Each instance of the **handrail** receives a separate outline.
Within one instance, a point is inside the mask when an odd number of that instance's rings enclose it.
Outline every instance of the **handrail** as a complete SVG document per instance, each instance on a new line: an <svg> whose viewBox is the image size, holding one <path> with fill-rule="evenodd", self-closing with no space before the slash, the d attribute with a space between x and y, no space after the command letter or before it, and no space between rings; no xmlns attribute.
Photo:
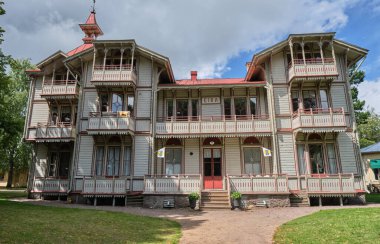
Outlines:
<svg viewBox="0 0 380 244"><path fill-rule="evenodd" d="M331 108L318 108L302 109L300 108L294 112L293 112L292 116L293 118L301 115L305 115L320 114L331 114L329 113L338 114L344 114L344 110L341 106L341 108L333 108L329 107Z"/></svg>
<svg viewBox="0 0 380 244"><path fill-rule="evenodd" d="M181 116L163 117L159 117L157 118L157 122L190 122L195 121L193 122L200 121L226 121L247 120L261 120L259 119L265 120L269 119L269 115L221 115L219 116Z"/></svg>
<svg viewBox="0 0 380 244"><path fill-rule="evenodd" d="M306 66L308 64L330 64L334 63L334 59L332 58L323 58L325 59L319 58L308 58L310 59L305 59L305 62L304 59L293 59L293 63L296 65L304 65L306 62ZM288 67L291 68L292 66L292 62L289 62Z"/></svg>
<svg viewBox="0 0 380 244"><path fill-rule="evenodd" d="M72 125L71 122L58 122L55 124L54 124L50 122L46 124L42 123L37 123L37 128L50 128L48 127L55 128L62 128L73 127L76 125Z"/></svg>
<svg viewBox="0 0 380 244"><path fill-rule="evenodd" d="M108 117L121 118L133 118L133 113L132 115L131 111L120 111L118 112L91 112L89 113L89 117L101 118L105 117L110 118ZM122 112L130 112L127 115L127 116L122 115Z"/></svg>
<svg viewBox="0 0 380 244"><path fill-rule="evenodd" d="M50 85L48 86L55 85L72 85L77 83L76 80L45 80L43 85L45 86L46 85Z"/></svg>
<svg viewBox="0 0 380 244"><path fill-rule="evenodd" d="M96 65L94 66L94 70L113 70L117 71L121 69L122 70L129 70L130 72L131 68L131 64L122 64L124 65L119 66L121 65ZM136 68L135 64L133 70L137 69Z"/></svg>

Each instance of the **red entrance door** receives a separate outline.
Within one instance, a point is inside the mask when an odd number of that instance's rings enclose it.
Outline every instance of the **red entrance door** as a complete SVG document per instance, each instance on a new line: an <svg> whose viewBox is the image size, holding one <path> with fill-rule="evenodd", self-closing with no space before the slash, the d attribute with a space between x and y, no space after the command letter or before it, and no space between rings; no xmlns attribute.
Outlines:
<svg viewBox="0 0 380 244"><path fill-rule="evenodd" d="M207 189L223 189L222 165L221 150L220 148L219 148L205 148L203 152L204 164L204 188Z"/></svg>

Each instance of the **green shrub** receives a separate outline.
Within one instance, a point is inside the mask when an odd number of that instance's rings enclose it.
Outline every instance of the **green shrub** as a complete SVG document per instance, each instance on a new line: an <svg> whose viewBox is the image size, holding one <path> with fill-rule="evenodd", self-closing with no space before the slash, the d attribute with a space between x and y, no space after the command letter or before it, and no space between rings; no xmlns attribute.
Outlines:
<svg viewBox="0 0 380 244"><path fill-rule="evenodd" d="M190 193L188 197L190 201L194 200L198 200L200 197L199 193L195 192L191 192L193 193Z"/></svg>
<svg viewBox="0 0 380 244"><path fill-rule="evenodd" d="M242 195L240 192L234 192L231 194L231 198L234 199L241 199Z"/></svg>

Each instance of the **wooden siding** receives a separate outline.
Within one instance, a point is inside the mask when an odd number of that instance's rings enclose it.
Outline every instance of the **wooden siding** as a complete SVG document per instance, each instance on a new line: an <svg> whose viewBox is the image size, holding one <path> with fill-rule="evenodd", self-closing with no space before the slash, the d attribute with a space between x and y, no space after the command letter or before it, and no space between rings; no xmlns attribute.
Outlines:
<svg viewBox="0 0 380 244"><path fill-rule="evenodd" d="M343 133L339 133L337 140L338 144L341 163L342 169L342 173L358 173L357 169L356 160L354 149L352 136L350 133L342 132Z"/></svg>
<svg viewBox="0 0 380 244"><path fill-rule="evenodd" d="M136 123L136 131L139 131L150 132L151 128L150 124L151 126L150 120L136 120L135 125Z"/></svg>
<svg viewBox="0 0 380 244"><path fill-rule="evenodd" d="M263 157L264 164L265 170L265 174L271 174L272 169L271 168L271 161L272 157ZM272 154L273 153L273 149L271 148L270 143L271 138L269 137L265 137L263 140L263 145L264 147L272 150Z"/></svg>
<svg viewBox="0 0 380 244"><path fill-rule="evenodd" d="M90 91L92 92L87 92L83 93L84 95L84 101L82 117L88 117L90 112L96 112L97 110L96 99L98 95L97 94L94 90L94 92Z"/></svg>
<svg viewBox="0 0 380 244"><path fill-rule="evenodd" d="M220 95L220 90L218 89L204 89L206 90L201 90L201 97L219 97Z"/></svg>
<svg viewBox="0 0 380 244"><path fill-rule="evenodd" d="M151 83L152 75L152 66L151 61L143 57L140 58L139 67L138 86L151 86L152 82Z"/></svg>
<svg viewBox="0 0 380 244"><path fill-rule="evenodd" d="M135 136L135 144L134 171L134 175L137 176L143 176L149 173L148 171L149 165L149 158L151 158L150 147L150 137L144 136Z"/></svg>
<svg viewBox="0 0 380 244"><path fill-rule="evenodd" d="M151 91L149 90L140 90L138 91L137 92L137 101L136 116L137 118L142 117L146 118L151 117L151 108L152 104L151 97Z"/></svg>
<svg viewBox="0 0 380 244"><path fill-rule="evenodd" d="M277 114L290 114L290 109L289 98L287 88L283 87L274 87L273 89L275 112Z"/></svg>
<svg viewBox="0 0 380 244"><path fill-rule="evenodd" d="M42 79L43 79L42 77L38 77L35 81L34 98L34 100L43 100L43 98L41 98L42 88Z"/></svg>
<svg viewBox="0 0 380 244"><path fill-rule="evenodd" d="M48 122L49 114L49 108L47 103L36 103L32 105L32 109L31 120L30 126L37 126L37 123L41 123L45 124Z"/></svg>
<svg viewBox="0 0 380 244"><path fill-rule="evenodd" d="M80 139L79 153L77 170L76 175L79 176L89 176L92 174L91 169L92 171L92 166L93 148L94 144L93 137L91 136L81 136Z"/></svg>
<svg viewBox="0 0 380 244"><path fill-rule="evenodd" d="M36 157L36 161L34 177L45 177L45 173L47 168L47 155L48 149L46 145L42 144L37 144Z"/></svg>
<svg viewBox="0 0 380 244"><path fill-rule="evenodd" d="M293 139L293 135L291 134L279 134L278 137L278 141L279 157L280 163L281 173L285 174L294 175L296 174L295 167L294 149L293 144L294 144Z"/></svg>
<svg viewBox="0 0 380 244"><path fill-rule="evenodd" d="M259 96L259 100L260 112L262 114L268 114L267 109L267 104L265 98L266 94L266 90L264 89L259 89L259 94L255 94Z"/></svg>
<svg viewBox="0 0 380 244"><path fill-rule="evenodd" d="M246 88L235 88L233 91L233 95L236 96L245 96L247 95L247 91Z"/></svg>
<svg viewBox="0 0 380 244"><path fill-rule="evenodd" d="M85 68L86 74L85 81L86 87L94 87L94 83L93 85L91 81L92 79L92 71L93 67L92 58L91 61L86 63L86 70Z"/></svg>
<svg viewBox="0 0 380 244"><path fill-rule="evenodd" d="M345 80L345 71L344 62L345 62L344 60L344 56L340 55L336 55L336 63L338 74L339 74L336 80L343 81L341 80Z"/></svg>
<svg viewBox="0 0 380 244"><path fill-rule="evenodd" d="M332 107L335 108L342 108L343 106L344 111L348 111L347 106L345 90L345 86L343 85L339 85L333 84L331 87Z"/></svg>
<svg viewBox="0 0 380 244"><path fill-rule="evenodd" d="M272 61L272 69L273 83L286 83L285 63L284 60L283 53L281 52L274 55L273 54Z"/></svg>
<svg viewBox="0 0 380 244"><path fill-rule="evenodd" d="M165 106L164 93L162 92L158 92L157 103L157 117L161 118L165 116L164 111L165 110L164 107Z"/></svg>
<svg viewBox="0 0 380 244"><path fill-rule="evenodd" d="M185 148L184 152L185 156L185 166L184 173L187 174L198 174L200 173L199 166L200 165L199 160L199 139L197 138L195 139L186 139L185 142ZM192 155L189 154L192 153Z"/></svg>
<svg viewBox="0 0 380 244"><path fill-rule="evenodd" d="M80 130L81 131L86 131L88 127L88 120L83 120L85 121L81 121Z"/></svg>
<svg viewBox="0 0 380 244"><path fill-rule="evenodd" d="M242 173L241 164L239 138L225 138L225 154L224 152L225 158L224 162L225 164L226 170L226 174L235 175L239 175Z"/></svg>
<svg viewBox="0 0 380 244"><path fill-rule="evenodd" d="M202 116L221 116L222 114L221 104L202 104L201 106L201 110Z"/></svg>
<svg viewBox="0 0 380 244"><path fill-rule="evenodd" d="M276 125L278 129L285 129L292 128L292 126L291 119L289 118L276 118Z"/></svg>

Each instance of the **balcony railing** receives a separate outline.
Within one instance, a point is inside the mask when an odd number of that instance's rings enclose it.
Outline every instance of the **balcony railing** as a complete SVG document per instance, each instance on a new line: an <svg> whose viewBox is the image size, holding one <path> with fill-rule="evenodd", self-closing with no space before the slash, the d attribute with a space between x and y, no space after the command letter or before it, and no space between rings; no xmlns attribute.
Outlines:
<svg viewBox="0 0 380 244"><path fill-rule="evenodd" d="M81 193L85 195L125 195L129 189L129 183L127 178L113 178L109 179L105 178L98 179L100 178L85 178L80 182L83 184Z"/></svg>
<svg viewBox="0 0 380 244"><path fill-rule="evenodd" d="M129 85L136 85L137 79L136 71L131 69L131 65L104 65L106 66L100 65L95 65L94 68L92 78L92 82L96 85L108 86Z"/></svg>
<svg viewBox="0 0 380 244"><path fill-rule="evenodd" d="M305 63L303 59L294 59L294 67L290 62L288 69L289 77L289 81L295 78L298 79L307 79L312 78L316 79L321 78L338 76L337 68L333 58L323 58L325 59L317 58L314 58L305 60Z"/></svg>
<svg viewBox="0 0 380 244"><path fill-rule="evenodd" d="M32 192L37 193L49 193L54 194L52 193L63 194L67 194L68 189L69 185L69 180L67 179L57 179L39 178L35 178L33 182Z"/></svg>
<svg viewBox="0 0 380 244"><path fill-rule="evenodd" d="M52 81L45 81L42 88L41 96L46 97L67 97L71 96L75 97L78 96L79 92L79 88L76 81L74 80L54 80Z"/></svg>
<svg viewBox="0 0 380 244"><path fill-rule="evenodd" d="M201 175L193 175L187 174L185 175L146 175L144 179L144 194L163 194L167 193L172 194L188 194L194 192L200 192L201 188Z"/></svg>
<svg viewBox="0 0 380 244"><path fill-rule="evenodd" d="M231 193L236 191L244 194L264 194L268 193L275 194L289 194L288 179L286 175L278 175L262 176L258 175L256 176L250 175L236 176L228 175L227 177Z"/></svg>
<svg viewBox="0 0 380 244"><path fill-rule="evenodd" d="M73 140L75 137L75 126L74 126L69 123L62 122L58 122L56 125L50 124L45 125L43 124L37 124L36 139L37 140L55 140L59 141L66 140Z"/></svg>
<svg viewBox="0 0 380 244"><path fill-rule="evenodd" d="M116 113L106 112L98 112L90 113L89 121L88 125L88 129L89 134L110 134L114 133L121 134L127 134L135 131L135 123L134 118L130 117L130 113L127 111L121 111Z"/></svg>
<svg viewBox="0 0 380 244"><path fill-rule="evenodd" d="M311 109L300 109L295 112L292 117L292 125L293 129L302 128L317 129L324 128L339 129L339 128L344 130L347 126L346 121L344 110L343 108L334 109L334 108L325 109L317 108Z"/></svg>
<svg viewBox="0 0 380 244"><path fill-rule="evenodd" d="M253 116L209 116L164 118L158 118L158 122L156 124L156 130L157 134L188 134L233 133L260 133L264 132L268 133L271 132L270 121L268 115L257 116L251 115Z"/></svg>

